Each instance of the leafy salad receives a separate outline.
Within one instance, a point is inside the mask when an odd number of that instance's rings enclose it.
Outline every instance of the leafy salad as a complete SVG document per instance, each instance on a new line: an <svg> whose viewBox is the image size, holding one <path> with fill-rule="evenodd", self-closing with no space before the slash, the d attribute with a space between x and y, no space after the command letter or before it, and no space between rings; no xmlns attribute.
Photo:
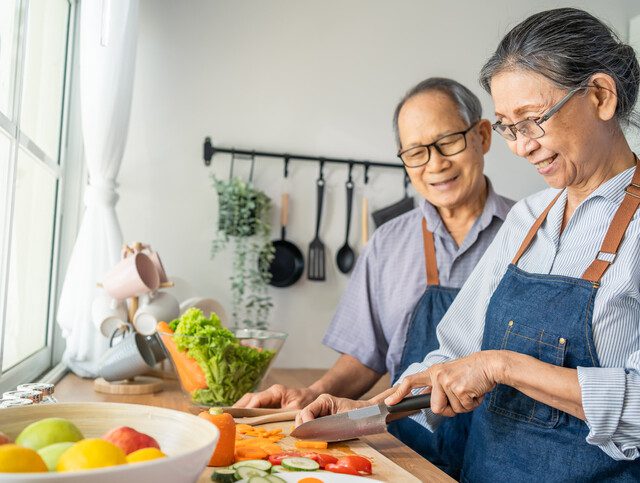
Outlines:
<svg viewBox="0 0 640 483"><path fill-rule="evenodd" d="M187 311L179 318L172 321L169 325L174 332L173 338L179 350L187 351L189 356L195 360L204 372L208 388L195 390L192 394L192 399L197 402L209 405L230 405L239 399L246 393L253 390L264 374L276 353L273 351L241 345L234 333L223 326L218 316L213 312L208 319L199 309L193 308Z"/></svg>

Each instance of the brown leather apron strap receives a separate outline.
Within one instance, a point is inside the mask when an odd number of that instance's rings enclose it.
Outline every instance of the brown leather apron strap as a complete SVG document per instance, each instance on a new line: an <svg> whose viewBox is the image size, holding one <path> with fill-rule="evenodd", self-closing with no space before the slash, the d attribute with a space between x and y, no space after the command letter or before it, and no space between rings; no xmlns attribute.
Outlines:
<svg viewBox="0 0 640 483"><path fill-rule="evenodd" d="M603 275L615 259L619 248L625 233L635 213L640 205L640 172L639 165L637 164L631 184L625 190L625 195L621 204L617 210L612 220L596 258L582 275L582 278L593 283L599 283Z"/></svg>
<svg viewBox="0 0 640 483"><path fill-rule="evenodd" d="M433 233L427 230L427 223L425 218L423 216L422 223L422 230L424 247L425 263L427 285L439 285L439 273L438 271Z"/></svg>
<svg viewBox="0 0 640 483"><path fill-rule="evenodd" d="M549 212L561 195L563 191L562 189L540 215L530 229L522 243L518 251L512 261L512 264L516 265L521 257L528 248L532 241L536 235L538 230L542 224L545 220Z"/></svg>

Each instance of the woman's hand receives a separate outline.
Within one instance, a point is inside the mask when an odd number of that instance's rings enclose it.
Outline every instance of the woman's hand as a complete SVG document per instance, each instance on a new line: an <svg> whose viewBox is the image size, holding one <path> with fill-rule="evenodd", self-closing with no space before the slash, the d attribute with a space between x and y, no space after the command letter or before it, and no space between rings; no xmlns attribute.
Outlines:
<svg viewBox="0 0 640 483"><path fill-rule="evenodd" d="M296 426L311 420L324 416L344 412L371 405L369 401L362 401L336 397L328 394L322 394L314 401L300 411L296 418Z"/></svg>
<svg viewBox="0 0 640 483"><path fill-rule="evenodd" d="M423 393L432 392L431 409L436 414L452 417L459 413L470 412L481 404L485 394L489 392L500 382L499 377L502 366L502 359L500 351L481 351L464 358L433 365L428 370L408 376L396 387L396 391L384 400L386 404L391 405L398 403L404 397L411 394L412 389L419 388L424 388Z"/></svg>

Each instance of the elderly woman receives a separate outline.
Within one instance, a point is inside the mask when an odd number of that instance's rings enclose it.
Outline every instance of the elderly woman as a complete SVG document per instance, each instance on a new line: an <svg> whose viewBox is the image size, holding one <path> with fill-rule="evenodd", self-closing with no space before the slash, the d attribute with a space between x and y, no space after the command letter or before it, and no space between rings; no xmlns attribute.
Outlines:
<svg viewBox="0 0 640 483"><path fill-rule="evenodd" d="M481 83L492 95L498 119L493 128L505 138L513 152L529 161L552 188L519 201L437 328L440 348L406 370L399 385L378 397L393 405L411 392L431 391L431 408L413 417L433 429L442 418L475 410L465 453L461 481L640 481L640 212L640 170L622 131L637 99L640 70L633 48L620 42L608 26L584 11L565 8L535 14L509 32L481 72ZM303 411L298 422L366 404L322 396Z"/></svg>

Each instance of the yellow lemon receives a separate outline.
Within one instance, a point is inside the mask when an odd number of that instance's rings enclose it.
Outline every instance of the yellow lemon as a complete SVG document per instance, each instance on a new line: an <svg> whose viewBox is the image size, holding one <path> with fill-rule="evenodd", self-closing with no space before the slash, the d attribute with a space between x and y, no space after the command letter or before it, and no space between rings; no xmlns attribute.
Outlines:
<svg viewBox="0 0 640 483"><path fill-rule="evenodd" d="M133 452L127 455L126 459L128 463L134 463L147 461L167 457L164 453L158 449L153 447L145 448Z"/></svg>
<svg viewBox="0 0 640 483"><path fill-rule="evenodd" d="M112 466L126 464L126 457L124 452L118 447L109 442L96 438L94 439L85 439L76 443L61 455L56 468L58 472L74 471Z"/></svg>
<svg viewBox="0 0 640 483"><path fill-rule="evenodd" d="M14 444L4 444L0 446L0 472L47 472L48 468L40 456L35 450Z"/></svg>

